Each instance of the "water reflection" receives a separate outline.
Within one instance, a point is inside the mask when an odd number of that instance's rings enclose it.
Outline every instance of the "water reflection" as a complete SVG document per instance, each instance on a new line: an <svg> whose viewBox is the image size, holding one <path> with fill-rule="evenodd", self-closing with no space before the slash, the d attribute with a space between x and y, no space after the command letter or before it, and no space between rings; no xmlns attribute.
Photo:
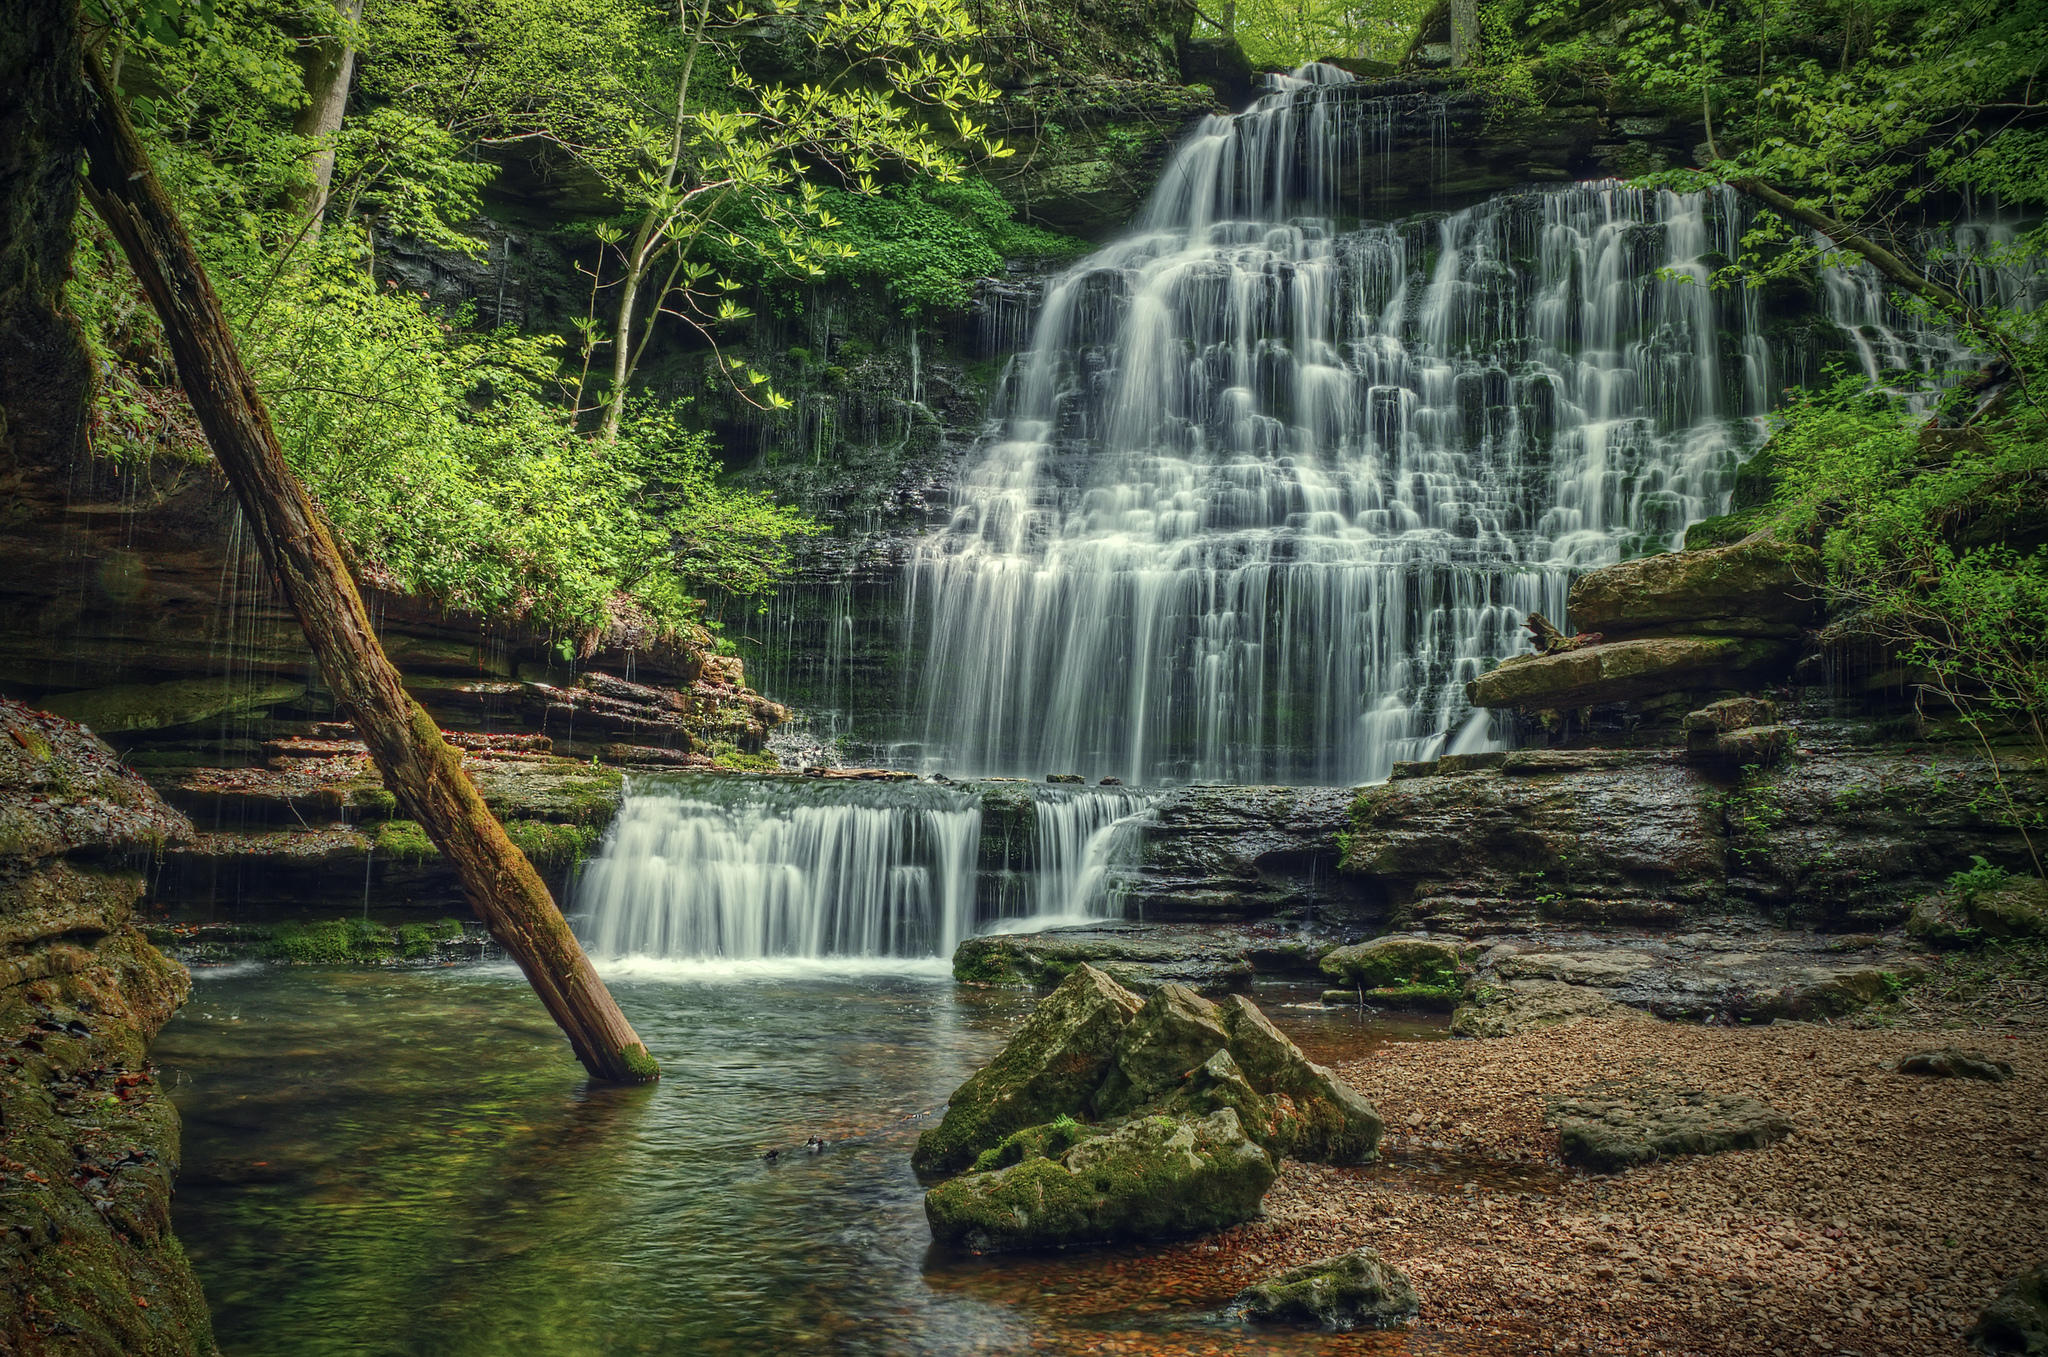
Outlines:
<svg viewBox="0 0 2048 1357"><path fill-rule="evenodd" d="M616 979L621 1006L665 1062L665 1079L647 1090L590 1087L526 986L510 970L366 971L302 969L200 975L192 1004L165 1032L156 1052L187 1121L176 1224L205 1284L228 1353L559 1354L610 1353L1449 1352L1438 1335L1255 1335L1216 1316L1236 1284L1207 1243L1026 1259L958 1260L933 1254L907 1152L928 1114L969 1071L994 1053L1029 1002L1013 994L968 992L929 975L764 973L749 981ZM1268 1007L1319 1059L1355 1053L1387 1033L1348 1016L1288 1008L1277 994ZM818 1156L800 1148L814 1134L830 1143Z"/></svg>

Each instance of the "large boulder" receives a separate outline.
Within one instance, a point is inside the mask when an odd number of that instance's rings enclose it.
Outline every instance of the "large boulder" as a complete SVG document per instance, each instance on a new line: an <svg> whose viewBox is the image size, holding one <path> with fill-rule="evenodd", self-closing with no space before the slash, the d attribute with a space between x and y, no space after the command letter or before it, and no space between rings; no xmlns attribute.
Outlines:
<svg viewBox="0 0 2048 1357"><path fill-rule="evenodd" d="M922 1137L913 1163L921 1175L970 1170L927 1194L927 1209L938 1241L976 1249L1025 1248L1187 1232L1241 1220L1253 1210L1282 1155L1344 1165L1372 1159L1384 1128L1372 1105L1330 1071L1312 1062L1243 995L1219 1005L1178 984L1162 984L1143 1002L1085 963L1046 1000L999 1057L957 1090L941 1125ZM1236 1142L1248 1144L1267 1166L1264 1180L1245 1198L1254 1174ZM1136 1199L1147 1192L1165 1199L1140 1206ZM1172 1162L1147 1166L1147 1156Z"/></svg>
<svg viewBox="0 0 2048 1357"><path fill-rule="evenodd" d="M1321 969L1330 980L1346 988L1331 993L1338 998L1361 997L1364 1002L1390 1007L1449 1009L1455 1005L1460 986L1461 952L1457 946L1431 938L1385 937L1367 943L1333 949L1321 959Z"/></svg>
<svg viewBox="0 0 2048 1357"><path fill-rule="evenodd" d="M1094 1095L1112 1069L1122 1037L1142 1006L1141 1000L1097 969L1084 964L1035 1009L1002 1052L955 1091L940 1125L922 1134L913 1156L913 1167L923 1177L959 1171L1014 1130L1091 1110Z"/></svg>
<svg viewBox="0 0 2048 1357"><path fill-rule="evenodd" d="M1591 1017L1615 1016L1627 1010L1603 992L1575 984L1548 980L1516 980L1500 986L1484 985L1477 987L1469 1000L1454 1012L1450 1030L1455 1037L1504 1038L1545 1027L1563 1025Z"/></svg>
<svg viewBox="0 0 2048 1357"><path fill-rule="evenodd" d="M1510 707L1529 712L1572 709L1643 699L1676 692L1710 691L1740 687L1775 677L1793 656L1797 642L1778 638L1731 635L1685 635L1626 638L1551 654L1514 656L1467 684L1466 693L1472 705L1487 708Z"/></svg>
<svg viewBox="0 0 2048 1357"><path fill-rule="evenodd" d="M1012 1165L954 1178L926 1193L925 1208L934 1239L942 1245L978 1251L1030 1250L1078 1244L1169 1238L1221 1228L1255 1217L1277 1170L1270 1156L1246 1135L1235 1112L1225 1108L1200 1118L1156 1114L1138 1117L1107 1133L1088 1135L1053 1156L1028 1152Z"/></svg>
<svg viewBox="0 0 2048 1357"><path fill-rule="evenodd" d="M1395 1328L1416 1318L1420 1301L1409 1279L1370 1248L1362 1248L1294 1267L1245 1288L1235 1299L1230 1309L1248 1320L1312 1326L1334 1331Z"/></svg>
<svg viewBox="0 0 2048 1357"><path fill-rule="evenodd" d="M1819 562L1812 548L1782 542L1768 533L1756 533L1724 547L1653 555L1609 566L1586 575L1572 585L1567 613L1575 629L1612 636L1651 632L1750 637L1793 638L1817 616Z"/></svg>

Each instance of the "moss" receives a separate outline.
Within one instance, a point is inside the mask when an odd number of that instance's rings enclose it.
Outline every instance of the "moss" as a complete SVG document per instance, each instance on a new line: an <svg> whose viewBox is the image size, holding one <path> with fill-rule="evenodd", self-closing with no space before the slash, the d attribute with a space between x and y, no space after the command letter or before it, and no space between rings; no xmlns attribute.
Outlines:
<svg viewBox="0 0 2048 1357"><path fill-rule="evenodd" d="M1365 944L1335 949L1324 956L1320 964L1323 974L1342 984L1374 990L1397 990L1408 987L1456 990L1459 984L1459 951L1450 944L1420 939L1384 938Z"/></svg>
<svg viewBox="0 0 2048 1357"><path fill-rule="evenodd" d="M1449 1012L1456 1007L1461 991L1457 984L1432 984L1409 983L1368 989L1363 992L1366 1003L1383 1007Z"/></svg>
<svg viewBox="0 0 2048 1357"><path fill-rule="evenodd" d="M769 753L751 754L735 750L731 752L719 754L712 759L712 766L730 771L781 771L782 765L778 757Z"/></svg>
<svg viewBox="0 0 2048 1357"><path fill-rule="evenodd" d="M386 822L380 827L375 842L375 852L389 859L402 862L417 863L428 861L438 857L439 851L428 837L422 826L412 820L394 819Z"/></svg>
<svg viewBox="0 0 2048 1357"><path fill-rule="evenodd" d="M529 820L509 820L503 824L508 837L529 859L538 870L547 871L569 866L589 856L603 840L604 829L590 824L567 824Z"/></svg>
<svg viewBox="0 0 2048 1357"><path fill-rule="evenodd" d="M349 796L349 804L363 820L388 819L395 815L397 810L397 799L394 793L381 786L362 786L354 789Z"/></svg>
<svg viewBox="0 0 2048 1357"><path fill-rule="evenodd" d="M620 1050L618 1055L632 1081L643 1083L657 1081L660 1076L660 1066L643 1044L635 1043Z"/></svg>
<svg viewBox="0 0 2048 1357"><path fill-rule="evenodd" d="M968 939L955 952L952 969L955 980L964 984L1002 986L1026 984L1029 978L1020 968L1016 950L999 937Z"/></svg>
<svg viewBox="0 0 2048 1357"><path fill-rule="evenodd" d="M977 1173L1006 1168L1033 1158L1058 1158L1088 1134L1087 1129L1069 1115L1063 1114L1048 1123L1023 1129L1011 1134L979 1155L968 1171Z"/></svg>
<svg viewBox="0 0 2048 1357"><path fill-rule="evenodd" d="M288 924L280 926L263 946L262 955L267 959L295 964L347 964L386 960L393 954L396 944L392 929L364 920L330 919L307 924Z"/></svg>

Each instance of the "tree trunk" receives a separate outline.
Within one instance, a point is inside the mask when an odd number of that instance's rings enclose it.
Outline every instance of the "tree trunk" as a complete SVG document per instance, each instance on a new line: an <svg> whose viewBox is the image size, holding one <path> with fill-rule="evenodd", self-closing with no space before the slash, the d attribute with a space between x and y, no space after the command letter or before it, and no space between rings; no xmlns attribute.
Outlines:
<svg viewBox="0 0 2048 1357"><path fill-rule="evenodd" d="M594 971L536 870L506 836L433 721L411 700L374 633L352 577L323 520L283 459L266 409L241 359L202 264L96 61L88 56L83 67L89 86L83 141L89 158L87 194L122 246L164 324L184 389L237 496L266 563L297 614L329 688L351 716L392 791L455 867L474 911L517 962L593 1077L618 1082L643 1082L658 1077L658 1068Z"/></svg>
<svg viewBox="0 0 2048 1357"><path fill-rule="evenodd" d="M1479 20L1476 0L1450 0L1451 20L1451 43L1452 65L1461 68L1469 64L1478 55L1479 41Z"/></svg>
<svg viewBox="0 0 2048 1357"><path fill-rule="evenodd" d="M336 0L343 33L315 39L305 60L305 79L309 102L294 119L294 132L316 143L312 183L295 194L298 215L309 220L308 236L317 236L330 190L336 155L333 139L342 126L353 72L355 50L350 32L361 17L364 0Z"/></svg>

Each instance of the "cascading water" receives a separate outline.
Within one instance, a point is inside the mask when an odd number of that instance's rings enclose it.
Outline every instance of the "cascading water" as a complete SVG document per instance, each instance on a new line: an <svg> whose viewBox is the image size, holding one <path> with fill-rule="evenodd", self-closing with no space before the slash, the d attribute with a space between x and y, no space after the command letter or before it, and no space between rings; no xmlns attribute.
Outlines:
<svg viewBox="0 0 2048 1357"><path fill-rule="evenodd" d="M1001 821L1016 832L1014 847L989 830L984 787L932 783L762 779L709 776L632 783L602 852L587 868L576 892L584 941L599 958L744 961L771 958L945 958L965 935L996 922L1030 928L1042 916L1078 916L1100 907L1101 857L1109 825L1145 804L1143 798L1122 789L1043 786L1001 789ZM985 863L998 885L978 892Z"/></svg>
<svg viewBox="0 0 2048 1357"><path fill-rule="evenodd" d="M1487 744L1485 723L1464 705L1463 683L1518 646L1517 627L1531 610L1561 621L1571 578L1637 547L1676 545L1687 523L1723 510L1733 471L1765 408L1771 376L1751 299L1726 305L1707 285L1709 254L1731 255L1741 226L1732 194L1675 195L1597 183L1509 196L1424 224L1339 226L1334 205L1345 160L1369 158L1384 138L1380 102L1347 96L1348 74L1307 66L1242 115L1210 118L1176 153L1134 231L1050 284L1031 348L1012 365L1001 432L963 484L951 525L923 543L908 573L907 623L924 678L918 704L928 764L980 772L1112 771L1131 781L1352 782L1384 777L1394 760Z"/></svg>

